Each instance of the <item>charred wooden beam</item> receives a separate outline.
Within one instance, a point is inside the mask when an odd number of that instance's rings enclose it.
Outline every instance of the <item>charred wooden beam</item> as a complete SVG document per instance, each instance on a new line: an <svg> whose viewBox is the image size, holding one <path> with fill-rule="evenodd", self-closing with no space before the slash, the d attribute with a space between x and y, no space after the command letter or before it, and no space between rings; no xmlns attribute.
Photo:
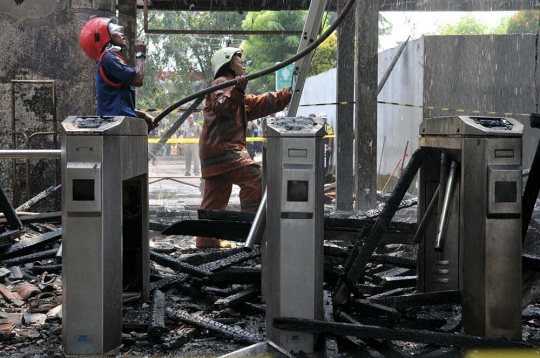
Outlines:
<svg viewBox="0 0 540 358"><path fill-rule="evenodd" d="M45 213L34 215L23 215L19 216L19 219L23 225L30 223L56 222L60 222L61 220L61 212L55 212L51 213ZM5 223L8 221L4 218L0 218L0 224Z"/></svg>
<svg viewBox="0 0 540 358"><path fill-rule="evenodd" d="M197 211L199 219L218 220L227 221L237 221L244 222L252 224L255 217L255 213L247 212L236 211L224 210L216 210L200 209Z"/></svg>
<svg viewBox="0 0 540 358"><path fill-rule="evenodd" d="M408 293L410 293L416 289L415 287L406 287L404 288L399 288L373 295L367 298L367 300L374 300L386 297L393 296L399 296Z"/></svg>
<svg viewBox="0 0 540 358"><path fill-rule="evenodd" d="M458 332L461 328L461 324L462 320L461 318L461 314L458 315L447 320L446 324L440 326L440 330L450 333Z"/></svg>
<svg viewBox="0 0 540 358"><path fill-rule="evenodd" d="M332 357L339 357L339 349L335 335L325 335L325 357L331 358ZM324 293L323 304L324 320L327 322L334 322L334 315L332 301L331 293L325 289Z"/></svg>
<svg viewBox="0 0 540 358"><path fill-rule="evenodd" d="M23 237L20 241L12 245L8 248L0 251L0 258L4 259L7 258L11 258L23 254L27 253L35 249L39 249L45 245L55 241L62 237L62 229L58 228L50 232L40 235Z"/></svg>
<svg viewBox="0 0 540 358"><path fill-rule="evenodd" d="M53 265L36 265L29 268L24 269L28 271L29 271L35 275L38 275L44 273L42 272L47 272L51 273L52 272L57 273L61 272L62 268L62 264L55 264Z"/></svg>
<svg viewBox="0 0 540 358"><path fill-rule="evenodd" d="M217 261L208 263L198 267L201 269L213 272L219 271L232 266L238 264L251 260L261 255L260 247L258 246L249 251L243 251Z"/></svg>
<svg viewBox="0 0 540 358"><path fill-rule="evenodd" d="M400 320L400 314L396 309L363 299L355 299L350 302L356 312L360 313L362 316L371 317L376 317L383 316L387 318L389 322L395 323Z"/></svg>
<svg viewBox="0 0 540 358"><path fill-rule="evenodd" d="M195 335L196 331L194 328L183 328L175 332L174 336L164 338L163 346L168 349L178 348L181 347L192 340Z"/></svg>
<svg viewBox="0 0 540 358"><path fill-rule="evenodd" d="M189 274L196 277L203 277L207 276L211 274L211 272L189 264L173 258L165 254L161 254L154 252L150 249L150 259L163 266L168 267L174 270Z"/></svg>
<svg viewBox="0 0 540 358"><path fill-rule="evenodd" d="M416 287L417 281L417 276L415 275L413 276L389 276L383 277L383 283L382 283L385 288L393 289L397 288L410 287Z"/></svg>
<svg viewBox="0 0 540 358"><path fill-rule="evenodd" d="M207 281L203 281L201 285L229 284L260 284L261 280L261 271L260 267L246 267L235 266L213 273L209 276ZM192 283L195 285L199 283L194 279Z"/></svg>
<svg viewBox="0 0 540 358"><path fill-rule="evenodd" d="M162 235L187 235L211 237L218 237L224 239L235 241L245 241L249 233L251 224L243 222L231 221L226 221L222 220L218 221L197 219L199 220L185 220L174 223L161 232Z"/></svg>
<svg viewBox="0 0 540 358"><path fill-rule="evenodd" d="M168 309L166 311L167 317L176 322L180 321L187 324L205 329L207 329L224 336L227 338L243 344L254 344L262 341L262 337L237 328L228 326L207 318L200 316L191 315L185 311Z"/></svg>
<svg viewBox="0 0 540 358"><path fill-rule="evenodd" d="M452 304L459 304L461 301L461 292L457 290L453 290L451 291L443 291L428 293L424 293L391 297L384 297L372 299L372 301L382 304L394 307L399 310L411 307L417 307L433 305Z"/></svg>
<svg viewBox="0 0 540 358"><path fill-rule="evenodd" d="M234 310L239 311L245 312L253 314L265 314L266 312L266 306L263 304L256 304L248 302L244 302L244 303L239 304L234 307Z"/></svg>
<svg viewBox="0 0 540 358"><path fill-rule="evenodd" d="M19 238L21 235L21 231L19 230L8 230L0 234L0 249L4 248L11 245L15 242L15 239Z"/></svg>
<svg viewBox="0 0 540 358"><path fill-rule="evenodd" d="M22 229L23 225L18 217L16 212L11 203L8 199L1 185L0 186L0 210L4 215L6 219L8 228L14 230L18 230Z"/></svg>
<svg viewBox="0 0 540 358"><path fill-rule="evenodd" d="M183 282L187 280L190 276L186 274L179 274L172 276L166 277L158 281L150 283L150 288L149 286L150 291L159 290L163 290Z"/></svg>
<svg viewBox="0 0 540 358"><path fill-rule="evenodd" d="M412 342L416 342L441 346L452 346L464 348L524 348L531 346L519 341L515 341L502 338L486 338L464 335L435 332L406 329L401 329L397 330L383 327L357 324L326 322L315 320L304 319L285 317L278 317L273 319L273 326L278 329L318 333L333 334L343 336L352 336L382 339L398 340Z"/></svg>
<svg viewBox="0 0 540 358"><path fill-rule="evenodd" d="M153 292L151 305L150 308L150 323L148 327L148 334L150 337L157 338L161 336L169 330L165 326L165 308L166 304L165 297L164 293L159 290L154 290Z"/></svg>
<svg viewBox="0 0 540 358"><path fill-rule="evenodd" d="M154 231L161 232L170 226L172 224L169 222L161 222L150 220L149 223L149 230Z"/></svg>
<svg viewBox="0 0 540 358"><path fill-rule="evenodd" d="M13 258L0 261L0 265L7 266L18 265L26 263L31 262L39 261L45 259L54 258L58 250L56 249L51 249L40 252Z"/></svg>
<svg viewBox="0 0 540 358"><path fill-rule="evenodd" d="M211 250L204 252L190 255L186 255L186 257L181 257L177 260L196 266L215 261L220 260L244 251L244 249L240 247L241 248L223 249L215 250Z"/></svg>
<svg viewBox="0 0 540 358"><path fill-rule="evenodd" d="M444 347L442 348L436 349L426 354L421 355L422 358L457 358L462 356L462 353L458 350L454 348L450 348Z"/></svg>
<svg viewBox="0 0 540 358"><path fill-rule="evenodd" d="M383 286L370 284L359 284L355 287L360 293L370 295L376 295L385 292L385 290Z"/></svg>
<svg viewBox="0 0 540 358"><path fill-rule="evenodd" d="M387 230L395 213L405 194L417 173L423 160L423 151L419 149L413 153L409 162L390 197L384 206L383 210L373 226L370 232L368 239L364 242L360 251L353 259L353 263L350 269L346 273L345 281L348 281L347 286L351 287L357 284L363 275L366 266L378 245L383 235ZM334 303L342 304L346 301L348 294L345 284L342 284L334 296Z"/></svg>
<svg viewBox="0 0 540 358"><path fill-rule="evenodd" d="M334 256L346 259L349 255L349 250L343 248L331 246L327 246L325 245L323 249L324 249L324 255L327 256Z"/></svg>
<svg viewBox="0 0 540 358"><path fill-rule="evenodd" d="M406 275L411 273L411 269L407 268L397 267L393 267L393 268L375 273L372 275L384 281L387 278L401 277L406 276Z"/></svg>
<svg viewBox="0 0 540 358"><path fill-rule="evenodd" d="M201 292L204 294L210 294L218 296L226 297L239 292L246 289L248 285L232 285L230 286L225 288L221 288L210 286L205 286L201 287Z"/></svg>
<svg viewBox="0 0 540 358"><path fill-rule="evenodd" d="M34 205L56 191L61 188L61 184L57 186L52 186L41 192L32 198L15 209L17 211L27 211Z"/></svg>
<svg viewBox="0 0 540 358"><path fill-rule="evenodd" d="M416 268L417 264L416 260L401 257L397 257L386 255L379 255L375 254L374 256L373 254L370 261L373 262L393 265L406 268Z"/></svg>
<svg viewBox="0 0 540 358"><path fill-rule="evenodd" d="M259 295L259 289L256 287L249 287L247 289L229 296L218 300L213 304L221 307L230 307L242 303L246 302Z"/></svg>

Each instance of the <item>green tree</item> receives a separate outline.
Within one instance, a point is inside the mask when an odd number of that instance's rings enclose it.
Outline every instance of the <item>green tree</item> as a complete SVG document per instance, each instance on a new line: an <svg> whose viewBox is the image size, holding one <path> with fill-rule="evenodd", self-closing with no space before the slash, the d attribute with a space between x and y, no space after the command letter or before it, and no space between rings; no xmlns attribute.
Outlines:
<svg viewBox="0 0 540 358"><path fill-rule="evenodd" d="M203 88L213 80L211 64L211 58L214 52L225 46L239 46L243 38L212 35L186 34L144 34L144 30L141 26L137 31L147 44L146 75L144 86L137 90L137 108L166 108L174 102ZM149 28L153 30L205 30L210 29L239 30L244 16L236 14L217 12L190 12L156 11L150 13L149 21ZM178 118L179 114L171 114L162 122L165 129L170 118ZM143 24L142 13L138 12L138 24Z"/></svg>
<svg viewBox="0 0 540 358"><path fill-rule="evenodd" d="M486 24L478 20L471 14L467 14L462 17L457 23L453 24L452 23L446 24L439 24L435 33L433 34L444 35L481 35L489 33L489 26Z"/></svg>
<svg viewBox="0 0 540 358"><path fill-rule="evenodd" d="M261 35L250 35L244 46L248 55L247 70L252 73L265 69L293 56L297 53L299 41L299 35L281 35L277 36ZM264 11L256 13L249 13L241 25L246 30L264 30L269 31L292 30L298 29L299 33L302 31L307 17L307 11L276 12L268 11ZM309 77L335 68L337 59L337 36L333 33L315 50L310 65ZM250 92L259 93L275 90L275 77L270 75L250 82ZM393 26L381 15L379 21L379 35L390 34ZM323 18L323 33L335 21L336 13L331 13Z"/></svg>
<svg viewBox="0 0 540 358"><path fill-rule="evenodd" d="M246 62L246 72L251 73L256 72L272 66L291 57L296 54L299 42L299 35L302 31L307 14L307 11L261 11L261 12L249 12L242 24L243 29L247 31L271 31L298 30L298 35L250 35L244 46L248 59ZM250 92L255 93L260 93L275 90L275 76L269 75L249 82Z"/></svg>
<svg viewBox="0 0 540 358"><path fill-rule="evenodd" d="M507 34L516 34L527 33L534 34L538 33L539 27L539 15L538 11L532 10L524 10L518 12L512 17L508 20Z"/></svg>
<svg viewBox="0 0 540 358"><path fill-rule="evenodd" d="M331 34L325 41L318 46L312 58L310 66L310 70L307 76L312 76L329 70L336 67L337 55L337 37L335 34Z"/></svg>

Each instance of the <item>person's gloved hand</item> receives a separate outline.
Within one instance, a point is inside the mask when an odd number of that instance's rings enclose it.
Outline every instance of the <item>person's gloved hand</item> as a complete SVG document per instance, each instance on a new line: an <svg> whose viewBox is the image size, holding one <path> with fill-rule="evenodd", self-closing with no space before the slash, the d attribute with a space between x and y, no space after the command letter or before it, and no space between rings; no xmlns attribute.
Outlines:
<svg viewBox="0 0 540 358"><path fill-rule="evenodd" d="M238 76L236 77L237 81L235 85L235 88L241 92L244 93L247 86L248 81L248 77L244 76Z"/></svg>

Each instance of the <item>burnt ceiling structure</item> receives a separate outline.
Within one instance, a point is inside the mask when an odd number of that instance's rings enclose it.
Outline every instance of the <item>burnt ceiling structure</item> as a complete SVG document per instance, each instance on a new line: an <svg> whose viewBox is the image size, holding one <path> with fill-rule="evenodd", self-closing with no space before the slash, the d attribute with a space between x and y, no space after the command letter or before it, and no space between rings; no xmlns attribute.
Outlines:
<svg viewBox="0 0 540 358"><path fill-rule="evenodd" d="M245 11L280 10L309 10L310 0L137 0L137 4L139 8L143 8L145 1L147 1L149 10L206 11L234 11L241 13ZM504 11L534 9L538 9L538 0L379 0L379 11ZM328 10L335 11L337 2L336 0L330 0Z"/></svg>

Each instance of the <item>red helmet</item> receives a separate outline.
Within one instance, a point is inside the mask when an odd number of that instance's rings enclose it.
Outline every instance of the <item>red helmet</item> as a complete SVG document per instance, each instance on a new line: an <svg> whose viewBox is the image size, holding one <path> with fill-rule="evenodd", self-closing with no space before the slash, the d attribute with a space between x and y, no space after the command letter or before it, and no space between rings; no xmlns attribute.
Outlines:
<svg viewBox="0 0 540 358"><path fill-rule="evenodd" d="M108 26L111 21L109 18L97 17L87 22L81 31L80 36L80 44L85 53L93 60L97 62L105 45L112 40L109 33Z"/></svg>

